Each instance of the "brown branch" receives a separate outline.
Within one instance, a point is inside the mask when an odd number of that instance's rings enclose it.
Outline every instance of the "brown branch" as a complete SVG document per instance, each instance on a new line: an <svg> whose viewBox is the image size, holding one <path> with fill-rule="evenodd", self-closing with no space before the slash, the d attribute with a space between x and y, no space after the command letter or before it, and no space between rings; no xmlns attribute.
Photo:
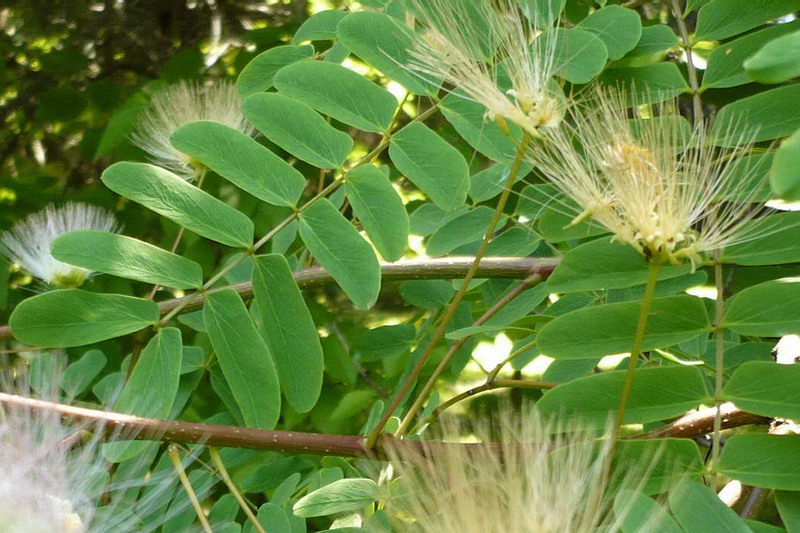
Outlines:
<svg viewBox="0 0 800 533"><path fill-rule="evenodd" d="M217 447L230 447L324 455L386 458L388 450L409 447L415 452L424 455L442 448L456 446L482 446L482 444L470 444L439 442L422 442L402 440L383 433L373 451L366 448L366 436L329 435L291 431L263 430L233 426L144 418L132 415L66 405L0 392L0 406L56 413L69 422L83 425L96 424L110 437L117 440L149 440L189 444L200 444ZM715 409L711 408L694 413L658 430L638 435L632 438L698 437L711 431ZM748 424L764 422L769 419L738 410L725 404L723 427L730 428ZM694 421L678 423L692 416Z"/></svg>
<svg viewBox="0 0 800 533"><path fill-rule="evenodd" d="M480 444L464 444L458 443L405 441L383 434L375 450L367 450L364 436L331 435L291 431L266 430L224 425L217 425L179 421L145 418L132 415L73 406L4 393L0 393L0 405L9 409L17 408L56 413L68 422L84 425L96 425L108 438L119 441L126 440L147 440L187 444L198 444L215 447L231 447L310 454L352 457L369 457L385 459L390 448L399 451L404 448L424 456L443 447L458 446L474 447Z"/></svg>
<svg viewBox="0 0 800 533"><path fill-rule="evenodd" d="M675 421L663 427L644 433L629 437L631 439L643 439L673 437L684 438L692 438L711 433L713 429L714 420L716 409L712 407L689 413ZM731 403L721 405L722 427L726 429L751 424L764 424L769 422L769 418L743 411L737 408Z"/></svg>
<svg viewBox="0 0 800 533"><path fill-rule="evenodd" d="M453 258L432 259L421 261L405 261L381 264L382 281L422 280L431 279L456 279L464 277L473 262L473 257L451 257ZM559 263L559 258L521 258L491 257L482 260L475 278L524 279L532 273L537 273L546 279ZM334 283L333 278L320 266L294 272L294 278L301 289L323 287ZM161 316L168 314L184 302L187 297L194 299L180 311L188 312L203 308L204 296L192 294L185 297L159 302ZM233 287L245 300L253 298L252 282L244 282L229 286L208 290L206 294ZM1 326L0 331L0 340L9 339L13 337L9 326Z"/></svg>

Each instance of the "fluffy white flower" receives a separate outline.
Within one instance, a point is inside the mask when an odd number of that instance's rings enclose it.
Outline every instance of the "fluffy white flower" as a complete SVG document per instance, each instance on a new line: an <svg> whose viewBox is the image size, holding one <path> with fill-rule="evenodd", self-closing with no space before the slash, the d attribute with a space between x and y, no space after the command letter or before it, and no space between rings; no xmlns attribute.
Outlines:
<svg viewBox="0 0 800 533"><path fill-rule="evenodd" d="M188 508L189 503L173 506L167 511L168 502L176 495L177 477L172 468L153 467L153 454L145 453L128 460L115 470L104 457L103 444L110 440L132 437L107 431L103 423L95 422L64 421L57 409L58 393L61 374L57 371L40 378L37 389L47 400L32 399L28 387L4 375L0 376L0 533L145 533L154 531L166 521ZM189 454L185 459L184 468L195 459L196 454ZM131 494L138 494L138 498L130 499ZM56 357L51 353L40 357Z"/></svg>
<svg viewBox="0 0 800 533"><path fill-rule="evenodd" d="M399 494L390 502L399 517L404 517L409 530L429 533L586 533L599 531L618 533L630 510L629 491L642 488L650 472L649 462L656 457L649 455L623 467L628 470L622 477L608 474L607 463L613 445L609 439L597 440L594 432L583 430L568 432L542 420L535 411L523 410L513 419L506 413L497 427L476 429L477 443L444 447L435 443L423 444L424 455L414 452L409 446L390 448L390 458L394 473L400 477L393 485ZM661 516L652 516L654 523Z"/></svg>
<svg viewBox="0 0 800 533"><path fill-rule="evenodd" d="M756 165L741 156L751 154L753 134L730 127L725 137L735 141L736 150L728 151L714 147L714 138L706 126L699 125L692 129L675 111L677 104L673 102L655 106L628 106L622 93L605 89L598 89L583 107L571 110L569 122L556 129L547 130L544 141L530 151L530 160L559 191L581 208L574 223L590 218L611 231L617 240L630 244L651 260L678 264L688 260L694 265L703 262L703 256L731 245L757 237L749 223L762 209L764 203L756 201L759 187L754 186ZM635 117L642 108L646 111L644 117Z"/></svg>
<svg viewBox="0 0 800 533"><path fill-rule="evenodd" d="M557 39L543 33L522 12L518 3L512 0L413 0L415 11L425 26L411 52L413 59L407 67L426 76L444 80L454 85L468 97L488 108L487 118L502 122L506 120L516 124L535 136L539 136L539 129L557 126L563 115L562 95L558 95L551 81L555 68L554 62ZM500 79L507 79L510 88L503 90Z"/></svg>
<svg viewBox="0 0 800 533"><path fill-rule="evenodd" d="M81 203L69 202L60 207L49 205L43 210L33 214L15 224L11 229L0 236L2 251L8 258L16 262L25 270L40 280L58 287L79 287L92 273L86 269L57 261L52 255L50 249L51 243L58 237L67 232L82 230L93 230L109 232L117 232L120 228L113 214L99 207Z"/></svg>
<svg viewBox="0 0 800 533"><path fill-rule="evenodd" d="M245 121L242 111L242 99L234 85L230 82L218 81L210 85L183 81L153 95L149 106L138 123L135 131L131 138L132 142L148 154L153 163L169 170L188 180L194 178L196 173L191 159L171 145L170 138L179 127L192 122L203 120L213 121L231 127L249 135L254 133L254 128Z"/></svg>

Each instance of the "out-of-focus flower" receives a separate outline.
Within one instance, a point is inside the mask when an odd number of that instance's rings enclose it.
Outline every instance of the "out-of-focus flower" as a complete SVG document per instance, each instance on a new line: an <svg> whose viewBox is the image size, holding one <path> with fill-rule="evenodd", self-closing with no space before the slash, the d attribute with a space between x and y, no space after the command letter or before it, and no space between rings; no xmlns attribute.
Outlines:
<svg viewBox="0 0 800 533"><path fill-rule="evenodd" d="M413 0L414 10L425 26L411 51L413 59L407 66L425 76L445 80L460 89L466 96L488 108L487 118L501 122L509 121L518 125L532 135L539 136L540 128L556 127L563 115L562 95L556 93L551 81L554 71L555 47L558 39L544 37L541 31L522 12L518 4L512 0L473 1L469 0ZM510 87L506 91L501 88L501 79L507 79Z"/></svg>
<svg viewBox="0 0 800 533"><path fill-rule="evenodd" d="M609 475L607 465L613 446L609 439L597 439L595 433L585 430L566 432L541 419L534 411L522 411L514 421L507 415L491 433L484 428L477 428L478 442L460 446L422 445L422 453L408 446L390 448L390 459L394 474L400 478L393 484L399 494L390 502L395 513L410 530L428 533L560 533L619 532L630 508L621 497L615 506L614 499L620 492L640 489L647 478L652 456L642 457L640 463L628 466L625 476Z"/></svg>
<svg viewBox="0 0 800 533"><path fill-rule="evenodd" d="M800 362L800 336L793 334L783 336L780 340L772 349L772 354L775 360L779 364L795 364Z"/></svg>
<svg viewBox="0 0 800 533"><path fill-rule="evenodd" d="M676 102L642 108L656 117L636 118L637 106L629 107L621 93L599 88L584 105L571 111L569 125L566 120L561 128L546 131L545 140L530 151L529 159L558 190L581 207L573 223L591 218L614 234L616 240L630 244L651 260L679 264L688 260L694 265L703 262L704 255L756 237L748 223L761 211L763 204L754 200L759 189L753 184L756 167L740 156L749 154L754 132L737 131L733 127L726 134L727 139L738 139L735 151L725 151L715 147L709 129L701 124L692 129L675 111Z"/></svg>
<svg viewBox="0 0 800 533"><path fill-rule="evenodd" d="M130 460L115 472L103 454L103 443L133 436L107 432L103 422L66 422L50 402L58 400L60 373L56 371L39 377L36 390L47 399L41 400L31 398L31 390L18 379L0 375L0 533L143 533L154 531L172 516L185 510L189 504L170 507L171 513L167 513L167 503L174 496L178 481L172 469L152 468L153 456L146 453ZM186 459L187 464L197 456L190 454ZM132 493L138 494L138 498L130 499ZM56 354L46 354L41 357L51 357Z"/></svg>
<svg viewBox="0 0 800 533"><path fill-rule="evenodd" d="M49 284L63 288L78 287L92 274L89 270L58 261L52 255L50 249L51 243L62 234L73 231L88 230L115 232L119 231L120 227L113 214L102 208L82 203L69 202L58 208L51 204L41 211L32 214L15 224L11 229L0 236L3 254L11 260L16 262L25 270L37 278Z"/></svg>
<svg viewBox="0 0 800 533"><path fill-rule="evenodd" d="M149 106L138 123L136 129L131 138L132 142L148 154L153 163L169 170L188 180L196 176L196 163L171 145L170 137L178 128L188 123L203 120L214 121L238 130L248 135L252 135L255 129L246 122L242 113L242 100L235 86L231 82L217 81L209 85L193 82L182 81L153 95Z"/></svg>

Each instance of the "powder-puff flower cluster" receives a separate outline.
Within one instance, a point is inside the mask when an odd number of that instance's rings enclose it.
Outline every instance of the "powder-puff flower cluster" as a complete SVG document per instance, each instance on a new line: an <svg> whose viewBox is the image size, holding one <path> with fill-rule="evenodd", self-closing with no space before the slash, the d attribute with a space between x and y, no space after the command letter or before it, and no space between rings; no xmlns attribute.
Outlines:
<svg viewBox="0 0 800 533"><path fill-rule="evenodd" d="M562 97L554 91L551 79L555 70L556 39L544 33L522 13L519 5L512 0L496 0L476 2L469 0L413 0L414 10L425 26L411 51L412 60L407 67L425 76L449 82L471 99L487 108L487 118L503 123L509 121L519 126L533 136L539 136L540 128L556 127L563 115ZM500 79L507 79L510 86L505 92L500 87Z"/></svg>
<svg viewBox="0 0 800 533"><path fill-rule="evenodd" d="M705 255L758 236L748 229L762 207L755 197L759 188L753 186L755 167L738 155L750 153L752 135L731 127L725 138L738 140L736 152L726 152L714 146L714 136L702 124L692 128L674 111L675 103L647 107L647 112L660 111L657 117L635 118L636 107L627 106L623 93L599 88L584 106L575 106L560 128L547 131L542 142L529 152L530 160L557 189L581 208L573 222L591 218L614 234L615 239L632 245L650 260L678 264L688 260L694 265L702 263Z"/></svg>
<svg viewBox="0 0 800 533"><path fill-rule="evenodd" d="M81 203L70 202L58 207L51 205L15 224L11 229L0 236L3 254L9 259L17 263L25 270L35 277L54 286L64 288L79 287L92 273L86 269L61 262L54 258L50 250L51 243L58 237L68 232L83 230L92 230L108 232L117 232L120 228L113 214L99 207Z"/></svg>
<svg viewBox="0 0 800 533"><path fill-rule="evenodd" d="M5 533L145 533L154 531L172 517L188 509L188 502L168 506L171 498L176 494L177 478L172 469L152 468L153 456L147 452L130 459L115 470L105 458L103 447L105 442L125 439L133 436L108 431L102 422L64 421L59 411L58 396L60 373L54 372L38 379L37 391L48 399L41 400L31 397L32 391L17 378L0 377L0 513L0 532ZM190 454L181 466L185 468L197 455ZM130 494L139 493L138 499L130 500ZM44 354L40 357L52 357L56 354ZM197 531L193 528L181 531Z"/></svg>
<svg viewBox="0 0 800 533"><path fill-rule="evenodd" d="M86 531L86 523L92 518L94 506L91 502L91 484L102 470L101 464L88 460L88 456L74 456L70 460L68 447L63 442L66 435L56 415L33 413L23 409L4 409L3 419L0 423L0 468L4 474L0 478L0 523L5 533L82 533Z"/></svg>
<svg viewBox="0 0 800 533"><path fill-rule="evenodd" d="M153 163L171 171L188 180L196 176L195 162L171 145L170 138L177 129L186 124L197 121L206 120L217 122L250 135L254 134L254 128L246 122L242 113L242 99L234 85L230 82L218 81L210 85L183 81L156 93L152 97L149 106L138 123L135 131L131 138L132 142L148 154Z"/></svg>
<svg viewBox="0 0 800 533"><path fill-rule="evenodd" d="M624 475L609 474L607 467L613 444L607 439L597 439L595 433L584 429L566 432L541 418L534 410L524 410L514 418L505 414L497 427L472 429L479 442L457 446L438 443L422 444L422 453L408 446L396 447L390 450L390 461L397 481L392 484L397 493L390 503L397 516L407 518L398 528L429 533L560 533L619 532L631 508L623 491L641 490L650 473L648 463L658 455L646 455L634 464L628 464Z"/></svg>

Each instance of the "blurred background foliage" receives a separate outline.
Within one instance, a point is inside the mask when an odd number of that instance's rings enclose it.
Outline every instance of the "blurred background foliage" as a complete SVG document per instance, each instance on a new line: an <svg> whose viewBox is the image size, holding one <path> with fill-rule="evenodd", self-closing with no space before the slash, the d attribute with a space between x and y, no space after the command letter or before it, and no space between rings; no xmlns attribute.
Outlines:
<svg viewBox="0 0 800 533"><path fill-rule="evenodd" d="M138 205L117 205L118 197L99 182L100 173L115 160L144 161L144 154L127 140L151 93L179 80L235 79L245 64L257 54L286 41L310 14L321 9L340 7L341 2L223 0L219 1L75 1L21 0L2 3L0 10L0 86L0 123L0 227L4 228L53 201L82 201L105 206L118 213L128 232L156 242L171 240L178 228ZM207 248L187 254L211 270L216 262L213 251ZM5 293L0 303L5 310L9 306ZM205 246L199 239L191 245Z"/></svg>

